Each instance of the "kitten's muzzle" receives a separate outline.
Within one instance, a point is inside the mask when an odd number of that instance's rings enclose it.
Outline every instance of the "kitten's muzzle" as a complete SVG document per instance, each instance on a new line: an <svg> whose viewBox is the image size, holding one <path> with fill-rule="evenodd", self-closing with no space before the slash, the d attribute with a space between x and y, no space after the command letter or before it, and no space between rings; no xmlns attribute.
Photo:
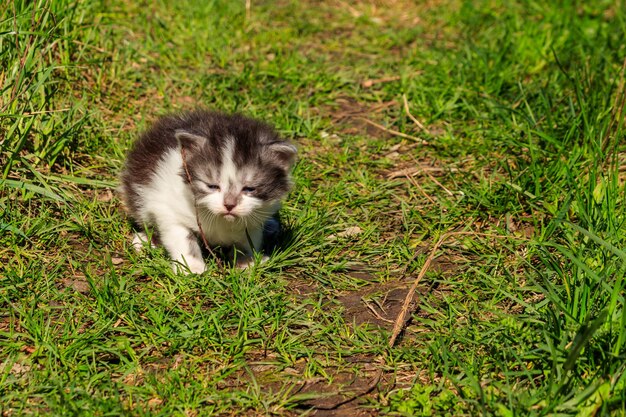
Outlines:
<svg viewBox="0 0 626 417"><path fill-rule="evenodd" d="M225 212L227 213L222 213L222 218L230 222L231 222L237 219L239 216L236 215L231 212Z"/></svg>

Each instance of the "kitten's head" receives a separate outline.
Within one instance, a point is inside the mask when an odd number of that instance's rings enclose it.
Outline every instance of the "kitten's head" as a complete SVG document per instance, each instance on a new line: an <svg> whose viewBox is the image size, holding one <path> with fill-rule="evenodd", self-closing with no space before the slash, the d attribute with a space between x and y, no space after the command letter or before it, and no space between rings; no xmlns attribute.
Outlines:
<svg viewBox="0 0 626 417"><path fill-rule="evenodd" d="M292 187L290 173L296 158L296 148L288 142L281 139L275 131L266 124L238 115L227 115L217 114L200 124L176 131L175 135L184 151L186 164L191 178L191 187L195 195L198 206L228 221L244 220L245 222L262 223L277 210L281 200ZM187 182L187 172L182 172L183 176Z"/></svg>

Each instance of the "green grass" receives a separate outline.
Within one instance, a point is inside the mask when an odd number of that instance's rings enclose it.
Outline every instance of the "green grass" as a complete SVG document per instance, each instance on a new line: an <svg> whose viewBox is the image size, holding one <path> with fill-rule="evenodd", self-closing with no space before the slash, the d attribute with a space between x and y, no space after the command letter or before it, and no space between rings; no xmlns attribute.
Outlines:
<svg viewBox="0 0 626 417"><path fill-rule="evenodd" d="M384 373L376 390L334 410L339 415L392 415L468 415L624 415L626 403L626 334L625 295L626 247L624 112L626 15L619 2L515 2L504 6L490 0L422 2L391 0L364 2L252 2L247 12L244 2L87 2L39 0L0 4L0 413L4 415L317 415L343 398L336 393L363 391L379 369ZM280 214L289 232L269 261L250 270L220 270L214 261L203 276L174 276L161 248L137 255L130 244L131 230L113 190L126 150L142 129L158 115L199 106L242 112L269 121L301 148L295 187ZM420 285L409 322L394 347L388 347L392 326L407 291L441 235L463 231L446 239ZM423 132L411 117L426 125Z"/></svg>

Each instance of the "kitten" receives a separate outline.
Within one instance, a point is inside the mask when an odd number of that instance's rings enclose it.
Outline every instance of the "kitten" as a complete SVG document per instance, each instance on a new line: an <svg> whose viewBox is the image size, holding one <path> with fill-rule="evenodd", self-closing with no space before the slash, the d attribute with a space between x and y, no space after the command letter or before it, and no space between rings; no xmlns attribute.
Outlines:
<svg viewBox="0 0 626 417"><path fill-rule="evenodd" d="M267 124L237 114L233 115L201 110L191 112L159 119L139 139L128 154L125 167L121 175L121 192L126 211L136 223L153 231L172 259L174 271L185 272L185 268L194 273L203 273L205 266L199 241L199 222L210 246L233 247L238 256L237 264L244 265L251 261L254 251L261 251L264 228L280 207L281 201L292 186L290 173L296 158L296 147L284 140ZM134 239L146 240L145 235L141 234ZM183 163L184 154L187 171Z"/></svg>

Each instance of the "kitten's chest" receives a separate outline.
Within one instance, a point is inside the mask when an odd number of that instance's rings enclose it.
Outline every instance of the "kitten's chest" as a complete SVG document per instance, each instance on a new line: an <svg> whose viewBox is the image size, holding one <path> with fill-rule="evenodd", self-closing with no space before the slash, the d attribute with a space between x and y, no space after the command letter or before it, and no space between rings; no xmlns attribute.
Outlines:
<svg viewBox="0 0 626 417"><path fill-rule="evenodd" d="M247 241L246 234L246 229L243 223L237 222L230 222L217 217L202 220L202 226L207 242L213 245L227 245L240 244ZM204 217L200 213L200 218Z"/></svg>

